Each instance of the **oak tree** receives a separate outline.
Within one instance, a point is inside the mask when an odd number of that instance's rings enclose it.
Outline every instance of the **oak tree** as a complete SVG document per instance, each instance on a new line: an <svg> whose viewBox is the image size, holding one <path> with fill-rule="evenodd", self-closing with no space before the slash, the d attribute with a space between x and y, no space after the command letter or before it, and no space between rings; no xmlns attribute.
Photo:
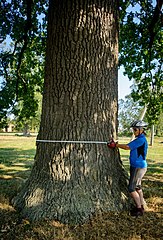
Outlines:
<svg viewBox="0 0 163 240"><path fill-rule="evenodd" d="M119 211L127 208L128 204L126 175L119 157L119 152L115 149L108 149L107 144L95 143L89 143L89 141L101 141L105 142L113 137L116 138L117 130L117 106L118 92L117 88L118 72L118 4L117 0L102 1L96 0L78 1L74 0L58 1L51 0L49 4L48 19L48 31L46 55L45 76L42 111L42 115L37 145L35 160L31 174L20 194L14 200L14 205L27 217L33 220L44 218L54 218L66 223L81 223L94 213L101 211ZM83 143L48 142L47 140L66 140L71 141L76 140L83 141ZM44 142L39 142L39 140L45 140Z"/></svg>

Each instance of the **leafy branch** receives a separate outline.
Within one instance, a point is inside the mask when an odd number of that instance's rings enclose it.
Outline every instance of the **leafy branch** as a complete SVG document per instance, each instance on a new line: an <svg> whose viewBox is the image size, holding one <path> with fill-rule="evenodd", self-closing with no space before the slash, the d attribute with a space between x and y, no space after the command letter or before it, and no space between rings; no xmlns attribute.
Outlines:
<svg viewBox="0 0 163 240"><path fill-rule="evenodd" d="M132 96L135 101L141 100L140 101L142 105L148 105L147 113L148 121L152 123L156 122L159 116L163 109L163 93L162 89L163 85L162 70L162 58L163 54L162 45L163 42L161 29L162 25L162 14L161 10L162 6L162 1L158 0L154 8L151 1L136 1L132 2L134 8L137 4L137 11L130 10L127 14L124 19L121 20L120 41L120 53L119 64L124 66L125 70L125 75L126 73L131 81L132 79L134 83L133 87Z"/></svg>

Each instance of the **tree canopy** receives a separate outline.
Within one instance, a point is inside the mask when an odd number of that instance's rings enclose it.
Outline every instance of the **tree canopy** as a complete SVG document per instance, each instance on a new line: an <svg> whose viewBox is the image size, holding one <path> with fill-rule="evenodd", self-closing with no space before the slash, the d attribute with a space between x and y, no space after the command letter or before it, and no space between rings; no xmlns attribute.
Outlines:
<svg viewBox="0 0 163 240"><path fill-rule="evenodd" d="M44 73L44 68L46 35L46 27L47 23L46 19L47 11L47 5L46 1L14 1L16 0L7 1L1 0L1 17L0 21L1 27L1 37L0 42L1 46L0 57L0 78L1 82L0 97L0 107L1 105L0 116L1 120L5 118L8 110L9 110L16 115L19 115L20 119L24 118L28 119L34 116L38 108L37 91L42 92Z"/></svg>
<svg viewBox="0 0 163 240"><path fill-rule="evenodd" d="M0 117L1 121L5 118L9 109L15 114L21 117L29 119L30 116L34 116L38 106L38 102L35 97L35 93L42 90L44 75L44 70L45 52L47 32L47 14L48 4L46 0L25 0L21 1L9 0L2 0L1 5L0 26L1 32L0 43L1 47L0 56L0 80L1 84L0 95ZM148 108L147 112L148 121L152 123L156 121L163 109L163 71L162 64L163 52L162 11L162 1L142 0L143 1L134 0L130 1L126 0L124 1L120 0L120 25L119 48L119 66L123 65L125 70L125 74L134 81L134 86L132 95L135 100L139 100L142 105L146 104ZM21 108L17 105L21 101Z"/></svg>
<svg viewBox="0 0 163 240"><path fill-rule="evenodd" d="M163 20L162 22L163 16L161 11L162 5L162 0L157 0L154 6L154 1L130 1L131 6L136 10L132 11L132 8L127 8L125 14L121 13L120 30L120 38L119 42L120 44L119 65L123 65L126 73L131 81L131 78L134 82L132 93L132 96L135 101L140 101L140 105L147 105L147 115L148 121L152 124L157 121L159 116L163 109L163 64L162 66L163 58L163 31L162 33Z"/></svg>

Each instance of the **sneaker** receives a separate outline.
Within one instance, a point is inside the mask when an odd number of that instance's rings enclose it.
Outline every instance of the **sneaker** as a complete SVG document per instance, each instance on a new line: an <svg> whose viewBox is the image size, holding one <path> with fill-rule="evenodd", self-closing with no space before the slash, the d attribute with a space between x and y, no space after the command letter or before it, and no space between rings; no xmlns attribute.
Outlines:
<svg viewBox="0 0 163 240"><path fill-rule="evenodd" d="M137 216L135 217L142 216L143 215L143 211L142 208L136 208L130 211L131 216Z"/></svg>

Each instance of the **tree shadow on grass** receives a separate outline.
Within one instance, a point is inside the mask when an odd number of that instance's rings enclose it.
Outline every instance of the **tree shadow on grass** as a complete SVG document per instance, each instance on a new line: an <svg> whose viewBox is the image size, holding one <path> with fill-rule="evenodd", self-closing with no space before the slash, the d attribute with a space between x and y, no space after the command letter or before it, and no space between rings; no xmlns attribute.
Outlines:
<svg viewBox="0 0 163 240"><path fill-rule="evenodd" d="M8 166L9 166L14 163L21 162L23 161L25 165L25 161L28 160L32 160L34 157L35 153L35 149L22 150L15 148L0 148L0 163L3 164L3 163L7 165Z"/></svg>
<svg viewBox="0 0 163 240"><path fill-rule="evenodd" d="M151 179L147 176L143 181L144 195L145 199L153 197L162 198L163 198L163 182L155 179L154 178L152 179L151 177ZM156 176L154 177L158 179L158 177Z"/></svg>
<svg viewBox="0 0 163 240"><path fill-rule="evenodd" d="M24 182L29 176L34 162L35 149L22 150L15 148L1 148L0 151L0 196L3 196L10 201L17 193Z"/></svg>
<svg viewBox="0 0 163 240"><path fill-rule="evenodd" d="M22 150L14 148L1 148L0 151L0 167L1 167L0 171L0 175L8 175L12 177L18 176L21 171L25 171L32 168L35 152L35 150L31 149L26 150Z"/></svg>
<svg viewBox="0 0 163 240"><path fill-rule="evenodd" d="M157 174L155 175L159 174L163 174L163 162L155 162L154 160L150 159L148 159L148 174L150 175Z"/></svg>

